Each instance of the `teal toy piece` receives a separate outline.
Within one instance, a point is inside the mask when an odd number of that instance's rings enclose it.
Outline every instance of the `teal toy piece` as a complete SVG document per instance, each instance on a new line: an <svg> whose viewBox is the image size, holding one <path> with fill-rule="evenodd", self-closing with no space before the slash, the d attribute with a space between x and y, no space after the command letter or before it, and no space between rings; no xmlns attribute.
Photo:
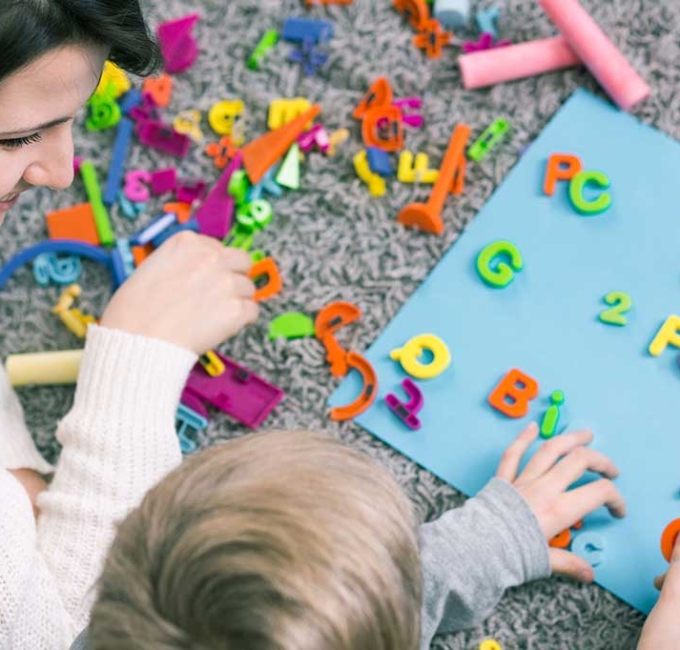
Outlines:
<svg viewBox="0 0 680 650"><path fill-rule="evenodd" d="M34 278L39 285L45 287L49 285L50 281L58 285L68 285L77 282L82 272L82 266L79 256L71 255L59 258L55 253L44 253L35 258L33 265Z"/></svg>
<svg viewBox="0 0 680 650"><path fill-rule="evenodd" d="M504 288L513 281L516 271L521 271L523 268L523 260L519 251L515 245L507 241L501 240L492 243L485 247L478 255L476 265L478 273L481 279L489 285L496 288ZM501 261L492 268L492 263L498 256L507 256L509 259L509 263Z"/></svg>
<svg viewBox="0 0 680 650"><path fill-rule="evenodd" d="M572 205L579 213L586 215L592 215L601 213L609 209L612 203L612 198L610 192L602 192L596 199L589 201L584 197L584 189L586 185L590 183L596 185L601 188L605 189L610 187L610 181L606 174L598 171L581 171L571 180L569 188L569 194Z"/></svg>
<svg viewBox="0 0 680 650"><path fill-rule="evenodd" d="M208 425L208 420L186 405L180 402L176 412L176 426L181 450L183 454L189 454L195 451L198 447L196 442L187 437L187 431L192 430L196 432L206 429Z"/></svg>
<svg viewBox="0 0 680 650"><path fill-rule="evenodd" d="M570 548L571 552L584 559L594 567L601 565L603 561L603 552L605 549L605 542L602 536L596 533L590 532L580 532L573 540Z"/></svg>

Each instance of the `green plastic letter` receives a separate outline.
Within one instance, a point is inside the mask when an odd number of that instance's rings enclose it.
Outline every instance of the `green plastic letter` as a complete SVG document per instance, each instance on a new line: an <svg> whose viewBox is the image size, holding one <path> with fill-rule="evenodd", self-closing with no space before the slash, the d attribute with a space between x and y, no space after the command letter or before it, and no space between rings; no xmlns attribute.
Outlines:
<svg viewBox="0 0 680 650"><path fill-rule="evenodd" d="M497 288L504 288L514 280L515 271L521 271L523 267L523 260L519 251L515 245L510 242L501 240L492 243L485 247L479 254L477 260L477 270L480 278L488 284ZM505 262L498 262L493 269L490 264L500 255L507 255L509 258L509 264Z"/></svg>
<svg viewBox="0 0 680 650"><path fill-rule="evenodd" d="M575 209L582 214L597 214L605 211L612 205L612 198L610 193L606 192L601 193L599 197L592 201L587 201L583 195L583 191L586 184L591 183L605 189L611 185L609 179L604 173L596 171L582 171L575 176L571 181L569 191L571 201Z"/></svg>

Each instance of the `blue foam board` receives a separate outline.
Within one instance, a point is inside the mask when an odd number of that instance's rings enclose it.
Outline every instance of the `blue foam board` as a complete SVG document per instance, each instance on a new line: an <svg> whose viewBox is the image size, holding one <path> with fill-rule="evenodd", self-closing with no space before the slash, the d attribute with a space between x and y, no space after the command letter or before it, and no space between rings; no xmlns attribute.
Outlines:
<svg viewBox="0 0 680 650"><path fill-rule="evenodd" d="M587 517L584 530L595 532L606 541L601 564L595 568L596 582L644 613L649 612L658 597L651 580L668 568L658 548L662 530L680 514L678 463L680 456L680 373L677 348L669 347L659 358L648 355L647 348L667 316L680 312L680 143L581 89L570 98L528 150L469 227L366 353L379 378L378 399L356 421L370 432L468 495L476 494L494 474L502 452L531 419L540 421L554 389L562 389L567 396L561 426L592 429L597 434L592 446L610 455L622 473L616 481L628 504L628 517L616 521L603 508ZM417 382L425 395L421 431L410 432L388 409L383 396L399 390L405 372L388 355L414 336L428 331L444 339L452 353L452 365L436 379ZM542 187L548 156L559 152L579 155L586 170L602 170L611 180L612 207L598 216L580 216L570 204L567 183L560 182L554 197L543 195ZM486 398L502 377L516 366L537 380L541 391L524 420L510 420L490 407ZM504 290L490 288L479 279L474 265L478 254L488 243L502 239L516 243L524 258L524 268ZM625 327L606 326L597 318L606 307L602 298L612 290L628 292L634 302ZM352 372L329 400L334 406L352 402L360 390L358 377Z"/></svg>

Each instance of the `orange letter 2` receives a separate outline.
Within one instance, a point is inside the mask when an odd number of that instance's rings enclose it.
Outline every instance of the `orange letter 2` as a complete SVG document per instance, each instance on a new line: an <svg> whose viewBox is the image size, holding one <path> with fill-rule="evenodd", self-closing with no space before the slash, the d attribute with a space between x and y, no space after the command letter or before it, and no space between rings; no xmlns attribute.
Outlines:
<svg viewBox="0 0 680 650"><path fill-rule="evenodd" d="M570 154L552 154L548 160L544 182L544 194L551 196L555 193L557 180L570 180L582 170L582 165L581 161L577 156Z"/></svg>
<svg viewBox="0 0 680 650"><path fill-rule="evenodd" d="M512 418L520 418L526 415L529 409L529 402L539 395L539 387L536 381L518 369L511 369L489 396L488 401L495 409Z"/></svg>

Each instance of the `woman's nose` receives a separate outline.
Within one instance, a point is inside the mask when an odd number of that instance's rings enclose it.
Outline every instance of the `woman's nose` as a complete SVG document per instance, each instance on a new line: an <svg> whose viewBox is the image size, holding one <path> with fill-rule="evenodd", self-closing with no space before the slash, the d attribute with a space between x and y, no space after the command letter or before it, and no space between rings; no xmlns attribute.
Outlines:
<svg viewBox="0 0 680 650"><path fill-rule="evenodd" d="M74 153L71 126L65 124L63 128L49 134L49 139L38 145L37 156L26 169L23 176L24 181L32 186L45 186L55 190L66 189L72 184L74 176L73 159Z"/></svg>

